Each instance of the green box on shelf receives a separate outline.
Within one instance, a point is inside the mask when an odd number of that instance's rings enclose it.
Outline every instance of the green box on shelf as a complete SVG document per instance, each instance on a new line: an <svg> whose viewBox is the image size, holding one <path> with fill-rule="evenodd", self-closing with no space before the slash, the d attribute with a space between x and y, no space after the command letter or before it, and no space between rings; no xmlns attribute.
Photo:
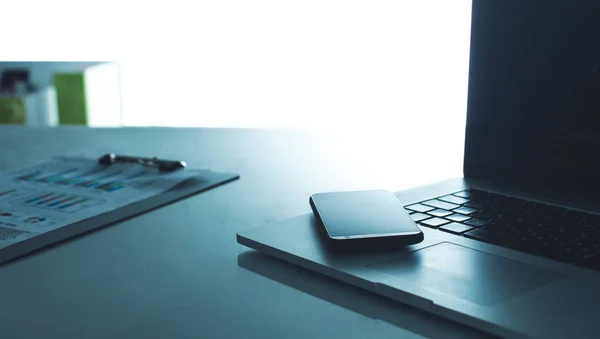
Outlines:
<svg viewBox="0 0 600 339"><path fill-rule="evenodd" d="M53 87L47 87L31 92L19 94L0 94L0 124L13 124L30 126L35 127L41 127L56 126L57 122L56 95Z"/></svg>
<svg viewBox="0 0 600 339"><path fill-rule="evenodd" d="M98 127L121 126L122 122L120 80L120 72L117 64L108 62L87 65L81 69L65 72L58 72L54 74L53 81L56 92L59 122L60 125L84 125L92 127Z"/></svg>
<svg viewBox="0 0 600 339"><path fill-rule="evenodd" d="M60 73L54 75L54 87L56 88L57 98L57 103L59 115L59 124L66 124L87 125L87 115L84 74L80 73Z"/></svg>
<svg viewBox="0 0 600 339"><path fill-rule="evenodd" d="M4 96L0 98L0 124L14 124L25 125L26 121L26 114L24 98L16 96Z"/></svg>

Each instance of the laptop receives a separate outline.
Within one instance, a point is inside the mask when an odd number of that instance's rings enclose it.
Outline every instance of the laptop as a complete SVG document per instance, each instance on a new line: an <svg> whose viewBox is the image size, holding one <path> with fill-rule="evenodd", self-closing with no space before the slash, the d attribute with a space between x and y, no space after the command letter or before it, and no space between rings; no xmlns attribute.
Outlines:
<svg viewBox="0 0 600 339"><path fill-rule="evenodd" d="M596 337L600 331L600 153L600 19L600 2L595 0L473 0L466 133L464 155L464 177L394 193L423 231L425 239L422 243L395 251L346 256L332 254L323 246L313 215L308 214L239 232L236 237L240 244L356 286L496 335L511 338L579 338Z"/></svg>

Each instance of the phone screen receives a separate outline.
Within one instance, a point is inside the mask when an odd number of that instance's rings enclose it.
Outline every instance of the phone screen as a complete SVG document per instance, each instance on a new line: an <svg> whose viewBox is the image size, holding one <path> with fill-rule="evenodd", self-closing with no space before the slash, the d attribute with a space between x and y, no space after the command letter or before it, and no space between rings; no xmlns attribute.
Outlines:
<svg viewBox="0 0 600 339"><path fill-rule="evenodd" d="M331 238L343 239L419 233L421 231L390 191L372 191L342 192L316 194L312 196L313 210L318 214L327 232Z"/></svg>

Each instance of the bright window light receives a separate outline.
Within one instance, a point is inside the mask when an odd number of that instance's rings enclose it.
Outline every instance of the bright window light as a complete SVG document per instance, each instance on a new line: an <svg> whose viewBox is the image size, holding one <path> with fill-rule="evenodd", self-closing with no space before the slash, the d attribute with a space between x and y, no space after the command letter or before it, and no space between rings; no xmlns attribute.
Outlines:
<svg viewBox="0 0 600 339"><path fill-rule="evenodd" d="M289 1L257 0L253 1L205 1L181 6L176 19L169 19L168 24L160 24L155 16L140 16L140 25L147 31L140 37L127 40L135 47L117 61L121 66L124 124L134 126L273 127L338 127L357 128L436 122L447 127L464 127L467 87L471 0L401 1L333 1L327 0Z"/></svg>

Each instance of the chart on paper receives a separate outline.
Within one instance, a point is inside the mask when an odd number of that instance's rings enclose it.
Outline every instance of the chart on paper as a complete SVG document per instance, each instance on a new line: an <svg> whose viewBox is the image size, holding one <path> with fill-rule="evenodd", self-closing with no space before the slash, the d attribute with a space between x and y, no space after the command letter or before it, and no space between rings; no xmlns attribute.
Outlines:
<svg viewBox="0 0 600 339"><path fill-rule="evenodd" d="M28 193L32 192L32 189L16 188L6 186L4 187L0 186L0 201L3 201L10 200Z"/></svg>
<svg viewBox="0 0 600 339"><path fill-rule="evenodd" d="M106 192L113 192L125 188L127 184L136 186L132 180L142 179L152 173L146 169L137 169L133 171L120 168L114 168L107 166L94 166L96 167L78 168L76 167L65 169L64 168L59 171L51 171L35 170L17 175L15 180L23 182L52 184L67 187L72 187L85 188L95 190L100 190Z"/></svg>
<svg viewBox="0 0 600 339"><path fill-rule="evenodd" d="M164 173L154 168L149 168L139 164L124 164L100 165L96 159L72 157L57 157L20 168L0 173L0 250L44 233L51 232L66 226L84 222L98 216L156 196L185 183L185 181L198 176L201 171L179 171Z"/></svg>
<svg viewBox="0 0 600 339"><path fill-rule="evenodd" d="M20 225L45 226L52 226L63 221L60 218L52 217L42 214L26 213L13 209L0 208L0 226L16 227Z"/></svg>
<svg viewBox="0 0 600 339"><path fill-rule="evenodd" d="M78 212L90 207L103 203L103 200L84 196L75 194L57 192L47 191L42 191L11 202L11 204L15 204L30 207L41 208L59 212L70 213Z"/></svg>

